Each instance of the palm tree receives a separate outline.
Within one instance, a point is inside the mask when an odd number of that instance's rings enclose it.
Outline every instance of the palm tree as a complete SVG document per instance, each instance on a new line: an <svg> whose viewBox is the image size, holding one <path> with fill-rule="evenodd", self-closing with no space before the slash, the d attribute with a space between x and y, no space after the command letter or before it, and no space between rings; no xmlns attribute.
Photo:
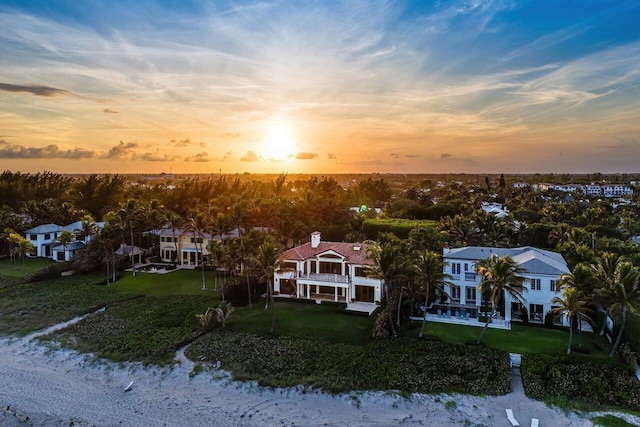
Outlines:
<svg viewBox="0 0 640 427"><path fill-rule="evenodd" d="M10 238L14 244L13 251L22 259L23 263L23 267L26 273L26 268L25 255L28 253L32 253L36 250L33 244L29 241L16 233L11 233Z"/></svg>
<svg viewBox="0 0 640 427"><path fill-rule="evenodd" d="M481 260L476 264L476 272L482 276L482 280L478 287L483 296L488 294L492 309L491 314L487 317L486 322L478 339L476 344L480 345L492 318L496 314L500 300L505 292L514 299L523 304L522 292L526 290L523 285L524 277L521 276L525 271L508 255L501 257L494 254L489 258Z"/></svg>
<svg viewBox="0 0 640 427"><path fill-rule="evenodd" d="M218 278L218 269L221 264L225 254L225 248L220 241L215 240L211 239L213 240L209 240L209 245L208 250L210 254L212 262L215 268L214 271L214 289L217 290ZM222 293L222 297L224 297L224 290ZM225 274L226 277L226 271Z"/></svg>
<svg viewBox="0 0 640 427"><path fill-rule="evenodd" d="M604 289L612 289L616 272L616 271L622 259L619 255L609 252L604 252L598 260L597 264L592 265L596 282L597 282L599 288L596 292L605 306L605 314L599 335L602 336L605 334L607 322L610 312L610 305L602 291Z"/></svg>
<svg viewBox="0 0 640 427"><path fill-rule="evenodd" d="M122 230L128 230L130 235L131 249L130 253L133 277L136 275L135 264L135 255L134 233L134 229L140 221L141 209L139 202L135 199L129 199L121 205L117 213L117 215L122 225ZM124 235L123 240L124 242Z"/></svg>
<svg viewBox="0 0 640 427"><path fill-rule="evenodd" d="M590 311L588 307L589 301L588 297L581 291L577 288L573 286L565 286L563 292L563 298L556 296L551 300L551 304L558 306L551 310L554 315L566 314L569 324L569 341L567 351L567 355L571 354L571 349L573 334L573 326L576 319L580 324L582 319L586 320L590 323L592 323L591 319L586 313Z"/></svg>
<svg viewBox="0 0 640 427"><path fill-rule="evenodd" d="M66 251L67 247L74 239L74 234L69 231L65 229L64 228L58 237L57 240L62 247L63 245L65 258L66 258Z"/></svg>
<svg viewBox="0 0 640 427"><path fill-rule="evenodd" d="M594 279L593 271L586 263L579 263L574 268L571 274L565 274L561 276L556 285L560 289L564 287L573 287L584 294L586 296L590 296L594 291L595 277Z"/></svg>
<svg viewBox="0 0 640 427"><path fill-rule="evenodd" d="M201 265L202 286L201 290L207 290L204 266L204 250L203 245L206 229L209 227L207 215L203 212L197 212L192 214L189 220L188 228L193 234L196 251L200 253L201 257L200 263ZM196 263L197 261L197 253L196 255Z"/></svg>
<svg viewBox="0 0 640 427"><path fill-rule="evenodd" d="M266 279L267 283L268 300L267 305L271 307L271 333L274 333L276 324L273 293L273 278L282 254L282 250L276 243L271 236L267 236L263 244L259 247L256 262L257 267L262 272L262 277Z"/></svg>
<svg viewBox="0 0 640 427"><path fill-rule="evenodd" d="M178 246L177 242L176 230L184 226L185 222L182 216L173 210L169 210L166 215L167 220L169 223L172 231L174 248L173 253L173 262L177 263L178 259Z"/></svg>
<svg viewBox="0 0 640 427"><path fill-rule="evenodd" d="M438 291L446 295L445 286L451 284L452 276L443 272L443 262L440 254L426 250L418 254L418 260L414 265L417 281L421 284L425 299L424 306L424 311L421 329L419 335L420 339L423 337L427 316L427 308L429 298L432 292Z"/></svg>
<svg viewBox="0 0 640 427"><path fill-rule="evenodd" d="M233 313L235 309L230 302L221 302L218 307L215 308L215 312L216 320L221 324L223 328L225 328Z"/></svg>
<svg viewBox="0 0 640 427"><path fill-rule="evenodd" d="M368 246L369 257L372 259L372 265L369 269L368 276L382 281L384 290L389 319L388 319L391 332L394 337L398 336L393 323L393 305L391 299L391 291L399 279L405 276L408 270L408 262L397 239L384 242L381 246L373 244Z"/></svg>
<svg viewBox="0 0 640 427"><path fill-rule="evenodd" d="M638 285L638 281L640 277L640 270L631 263L626 261L619 263L614 276L614 280L610 288L603 288L598 292L610 302L610 312L617 312L621 317L621 323L619 332L609 357L613 357L620 343L627 319L627 311L637 315L640 304L640 289Z"/></svg>

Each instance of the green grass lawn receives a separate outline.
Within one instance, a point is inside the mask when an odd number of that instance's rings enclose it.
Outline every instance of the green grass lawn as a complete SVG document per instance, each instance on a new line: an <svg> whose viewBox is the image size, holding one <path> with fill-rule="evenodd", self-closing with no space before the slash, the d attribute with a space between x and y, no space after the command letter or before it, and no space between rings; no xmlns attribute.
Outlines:
<svg viewBox="0 0 640 427"><path fill-rule="evenodd" d="M52 260L44 258L31 258L25 257L23 266L23 259L17 258L15 266L10 259L0 260L0 277L4 277L18 279L24 279L31 275L40 269L54 262Z"/></svg>
<svg viewBox="0 0 640 427"><path fill-rule="evenodd" d="M527 353L566 354L569 336L568 329L553 329L513 324L511 330L489 329L483 338L483 342L486 346L513 353ZM425 329L427 335L438 338L445 342L461 344L476 340L481 332L481 328L432 322L427 322ZM589 349L591 357L607 359L610 346L604 338L592 333L582 333L582 346ZM410 329L405 329L404 334L418 336L419 328L414 326ZM581 338L574 333L573 346L579 345ZM594 341L604 349L600 350L593 346ZM582 354L571 353L582 356L587 356Z"/></svg>
<svg viewBox="0 0 640 427"><path fill-rule="evenodd" d="M140 294L152 296L191 295L210 295L213 297L218 297L218 292L214 290L215 283L214 278L214 273L210 271L205 271L205 278L207 285L207 290L202 291L202 277L201 270L189 270L183 269L164 274L137 272L135 278L131 272L123 272L123 277L111 286L112 288L121 292ZM218 288L220 285L222 279L218 278Z"/></svg>
<svg viewBox="0 0 640 427"><path fill-rule="evenodd" d="M295 303L276 299L275 307L276 317L276 331L278 335L282 335L307 338L315 338L336 343L362 344L371 340L371 331L375 316L358 316L347 314L341 309L335 306L324 304L311 304ZM271 324L271 315L269 310L265 310L264 300L262 299L252 307L254 308L244 307L236 309L234 320L226 327L232 331L247 331L263 333L269 333Z"/></svg>

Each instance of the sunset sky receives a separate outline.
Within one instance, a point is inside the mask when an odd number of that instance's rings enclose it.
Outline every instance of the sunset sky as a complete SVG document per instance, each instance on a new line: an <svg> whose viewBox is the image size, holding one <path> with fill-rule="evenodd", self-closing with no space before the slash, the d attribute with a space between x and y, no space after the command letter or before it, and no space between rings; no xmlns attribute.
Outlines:
<svg viewBox="0 0 640 427"><path fill-rule="evenodd" d="M1 0L0 11L0 171L79 173L212 173L279 173L404 172L409 173L640 172L640 4L637 0L433 1L187 1Z"/></svg>

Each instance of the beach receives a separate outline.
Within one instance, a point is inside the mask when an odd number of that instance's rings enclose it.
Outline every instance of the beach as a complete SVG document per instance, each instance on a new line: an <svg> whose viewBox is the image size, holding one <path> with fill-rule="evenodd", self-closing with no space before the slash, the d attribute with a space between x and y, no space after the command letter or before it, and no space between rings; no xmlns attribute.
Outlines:
<svg viewBox="0 0 640 427"><path fill-rule="evenodd" d="M93 356L59 348L54 343L38 341L34 335L26 338L4 337L0 341L0 404L30 419L24 422L8 414L0 417L0 425L85 426L398 426L511 426L504 409L512 409L515 417L524 426L529 426L532 418L537 418L541 426L591 426L590 415L567 413L526 397L518 375L514 375L514 392L504 396L429 395L417 394L405 397L393 392L355 392L333 395L302 387L278 389L260 387L254 382L233 381L229 373L211 366L204 366L194 371L194 363L184 358L182 351L178 353L176 362L172 367L143 366L139 364L120 364L99 359ZM133 381L131 391L123 391ZM640 420L627 417L637 424Z"/></svg>

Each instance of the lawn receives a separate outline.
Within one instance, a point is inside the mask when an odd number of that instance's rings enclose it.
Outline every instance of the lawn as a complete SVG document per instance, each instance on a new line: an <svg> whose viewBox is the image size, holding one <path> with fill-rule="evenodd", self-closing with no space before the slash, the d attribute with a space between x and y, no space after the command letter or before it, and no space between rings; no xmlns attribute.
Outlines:
<svg viewBox="0 0 640 427"><path fill-rule="evenodd" d="M565 354L567 348L569 335L567 329L554 329L513 324L511 330L490 329L486 332L483 342L486 346L513 353L526 353ZM458 344L463 344L477 340L481 331L481 327L476 327L428 322L425 328L427 336L436 337L443 341ZM606 359L611 346L604 338L592 333L582 333L582 347L590 351L590 357ZM404 335L417 336L419 332L419 327L415 328L415 322L413 328L404 330ZM578 335L574 333L573 346L578 346L581 339ZM597 349L598 345L603 350Z"/></svg>
<svg viewBox="0 0 640 427"><path fill-rule="evenodd" d="M52 263L52 260L43 258L27 258L24 259L24 266L23 261L19 258L17 258L15 266L10 259L0 260L0 277L4 277L18 279L25 279L40 269Z"/></svg>
<svg viewBox="0 0 640 427"><path fill-rule="evenodd" d="M214 273L210 271L205 271L205 278L207 285L207 291L201 291L202 283L202 277L201 270L193 270L181 269L164 274L137 272L135 278L131 272L124 272L122 278L112 285L112 288L118 291L128 293L142 294L150 296L193 295L209 295L213 297L218 297L218 291L214 291L215 284L214 277ZM221 282L221 278L218 278L218 287Z"/></svg>
<svg viewBox="0 0 640 427"><path fill-rule="evenodd" d="M275 308L278 335L320 339L324 341L340 343L363 344L371 340L371 331L375 316L361 316L346 314L342 307L329 304L307 304L290 302L276 299ZM270 310L265 310L264 300L262 299L252 307L246 307L238 308L235 313L235 317L227 328L231 331L244 331L262 333L270 332L271 320Z"/></svg>

